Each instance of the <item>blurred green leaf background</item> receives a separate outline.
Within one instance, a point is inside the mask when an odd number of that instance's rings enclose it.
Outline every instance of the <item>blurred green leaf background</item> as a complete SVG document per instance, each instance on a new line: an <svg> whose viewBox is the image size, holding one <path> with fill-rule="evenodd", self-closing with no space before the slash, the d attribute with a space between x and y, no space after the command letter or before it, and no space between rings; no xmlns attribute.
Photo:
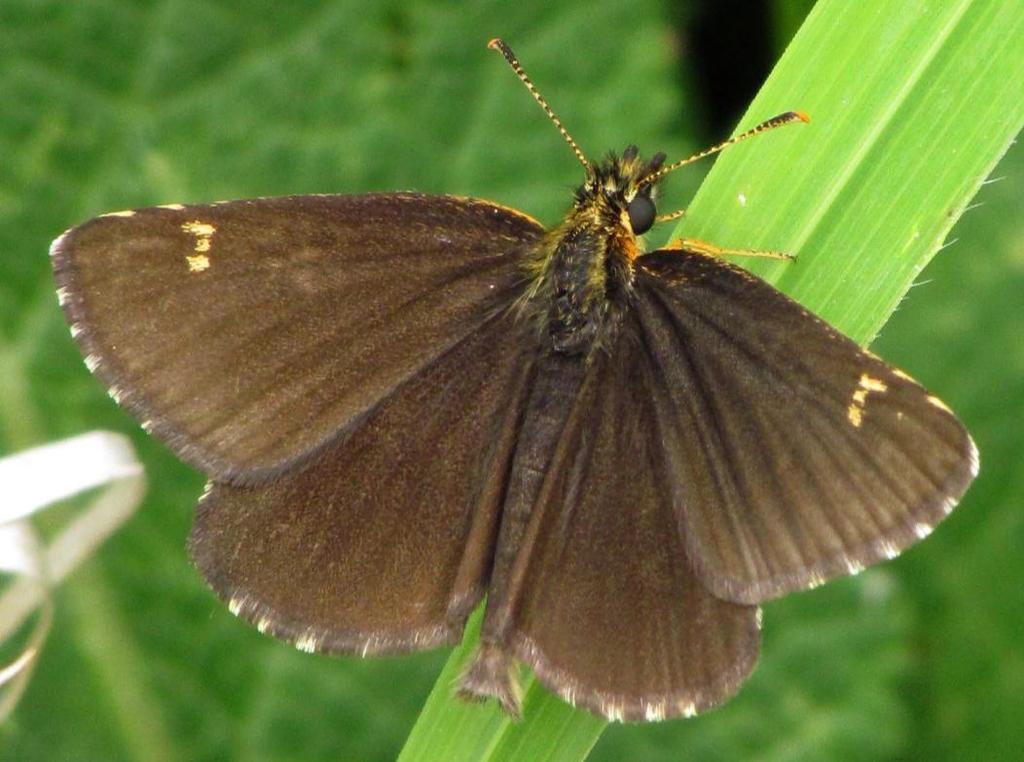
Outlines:
<svg viewBox="0 0 1024 762"><path fill-rule="evenodd" d="M580 172L577 163L485 42L494 35L506 37L586 152L595 155L630 142L677 157L727 135L807 11L808 2L740 3L481 3L460 7L435 2L313 3L144 2L4 0L0 13L0 455L101 426L132 434L150 474L152 489L138 515L58 591L55 627L23 703L0 731L0 760L392 759L399 752L445 660L445 652L390 659L332 659L303 654L260 635L230 615L209 593L187 559L183 543L203 479L137 430L87 374L57 309L45 251L61 230L102 212L148 204L298 193L410 189L480 196L520 208L548 223L557 219ZM755 759L1020 759L1024 749L1024 515L1019 508L1024 491L1024 217L1020 214L1024 151L1010 150L951 237L874 344L874 349L940 393L973 431L982 453L982 474L955 515L927 541L892 564L767 606L764 651L757 671L735 701L697 720L606 729L592 755L594 760ZM683 202L698 185L703 167L672 181L671 194Z"/></svg>

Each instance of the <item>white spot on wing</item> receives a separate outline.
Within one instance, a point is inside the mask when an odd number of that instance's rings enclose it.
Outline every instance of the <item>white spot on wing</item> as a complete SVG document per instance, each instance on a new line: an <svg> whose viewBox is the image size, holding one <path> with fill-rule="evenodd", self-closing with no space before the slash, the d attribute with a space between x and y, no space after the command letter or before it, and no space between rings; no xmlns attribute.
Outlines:
<svg viewBox="0 0 1024 762"><path fill-rule="evenodd" d="M891 541L885 540L880 543L880 549L883 555L888 559L896 558L899 554L898 549Z"/></svg>
<svg viewBox="0 0 1024 762"><path fill-rule="evenodd" d="M66 287L59 287L56 292L60 306L65 306L68 300L68 292Z"/></svg>
<svg viewBox="0 0 1024 762"><path fill-rule="evenodd" d="M865 390L873 392L885 392L887 389L887 385L882 381L880 379L874 378L865 373L860 376L859 385Z"/></svg>
<svg viewBox="0 0 1024 762"><path fill-rule="evenodd" d="M178 211L182 210L186 207L179 203L172 203L170 204L159 205L157 208L169 210Z"/></svg>
<svg viewBox="0 0 1024 762"><path fill-rule="evenodd" d="M228 608L231 613L236 616L240 616L245 603L245 597L232 597L229 601Z"/></svg>
<svg viewBox="0 0 1024 762"><path fill-rule="evenodd" d="M862 424L869 393L884 393L887 389L887 385L881 380L862 372L857 387L852 394L850 403L847 410L847 415L849 422L858 429Z"/></svg>
<svg viewBox="0 0 1024 762"><path fill-rule="evenodd" d="M211 251L212 237L216 231L215 225L198 220L192 220L181 225L181 229L185 232L195 236L194 248L192 255L186 255L186 260L190 272L196 273L206 271L210 266L210 260L206 253Z"/></svg>
<svg viewBox="0 0 1024 762"><path fill-rule="evenodd" d="M970 471L972 478L978 475L980 468L980 463L979 452L975 443L972 438L969 437L969 455Z"/></svg>
<svg viewBox="0 0 1024 762"><path fill-rule="evenodd" d="M926 398L927 402L943 411L947 413L952 414L952 410L940 399L932 395L928 395Z"/></svg>
<svg viewBox="0 0 1024 762"><path fill-rule="evenodd" d="M77 338L82 332L81 327L76 323L72 323L69 330L72 338Z"/></svg>
<svg viewBox="0 0 1024 762"><path fill-rule="evenodd" d="M102 218L109 217L116 217L129 218L135 216L136 212L133 210L124 210L98 215Z"/></svg>
<svg viewBox="0 0 1024 762"><path fill-rule="evenodd" d="M914 527L914 532L916 536L920 539L926 538L932 531L933 527L927 524L921 523L917 523Z"/></svg>
<svg viewBox="0 0 1024 762"><path fill-rule="evenodd" d="M201 503L208 497L212 490L213 486L213 482L209 479L205 484L202 492L198 500L199 503Z"/></svg>
<svg viewBox="0 0 1024 762"><path fill-rule="evenodd" d="M94 354L90 353L85 356L84 361L86 366L90 372L95 372L100 364L100 359Z"/></svg>
<svg viewBox="0 0 1024 762"><path fill-rule="evenodd" d="M863 416L861 407L855 403L851 403L848 407L847 416L850 423L855 427L859 428L862 424L862 420Z"/></svg>
<svg viewBox="0 0 1024 762"><path fill-rule="evenodd" d="M114 385L107 389L108 396L117 403L120 404L122 399L122 392L118 386Z"/></svg>
<svg viewBox="0 0 1024 762"><path fill-rule="evenodd" d="M319 639L314 632L308 632L297 639L294 644L297 649L309 653L315 653L317 650Z"/></svg>
<svg viewBox="0 0 1024 762"><path fill-rule="evenodd" d="M62 249L64 240L71 231L70 229L65 231L51 243L49 250L49 255L51 258L56 256L58 252Z"/></svg>
<svg viewBox="0 0 1024 762"><path fill-rule="evenodd" d="M648 704L645 708L644 713L645 719L650 722L663 720L665 717L665 708L664 704Z"/></svg>
<svg viewBox="0 0 1024 762"><path fill-rule="evenodd" d="M198 255L187 256L186 258L190 272L201 272L209 268L210 264L209 258L204 254L196 254Z"/></svg>
<svg viewBox="0 0 1024 762"><path fill-rule="evenodd" d="M864 565L858 561L850 559L846 559L846 565L849 575L857 575L865 569Z"/></svg>
<svg viewBox="0 0 1024 762"><path fill-rule="evenodd" d="M688 718L696 716L697 712L695 704L691 701L692 702L685 702L680 704L681 712L682 716Z"/></svg>

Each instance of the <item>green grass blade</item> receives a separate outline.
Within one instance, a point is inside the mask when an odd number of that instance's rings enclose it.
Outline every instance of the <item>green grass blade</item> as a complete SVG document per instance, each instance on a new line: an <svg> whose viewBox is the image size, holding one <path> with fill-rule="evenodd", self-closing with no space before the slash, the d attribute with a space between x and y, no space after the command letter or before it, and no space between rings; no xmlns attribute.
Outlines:
<svg viewBox="0 0 1024 762"><path fill-rule="evenodd" d="M465 704L453 698L454 687L478 640L482 608L469 621L464 642L452 655L438 679L399 758L399 762L418 762L474 760L533 760L537 762L585 758L603 731L605 722L553 698L531 677L524 681L524 722L512 722L491 702L483 704Z"/></svg>
<svg viewBox="0 0 1024 762"><path fill-rule="evenodd" d="M862 343L873 338L944 241L947 234L1024 122L1024 5L979 0L936 4L912 0L847 3L843 0L824 0L814 9L740 124L741 129L784 110L801 109L813 115L811 125L790 127L733 148L719 159L690 207L680 233L732 246L782 249L800 254L796 263L749 261L744 263ZM496 716L493 707L467 709L451 699L451 683L475 640L475 632L449 662L406 745L402 760L584 760L604 726L586 712L574 712L534 684L528 688L524 722L513 725Z"/></svg>
<svg viewBox="0 0 1024 762"><path fill-rule="evenodd" d="M811 125L789 126L723 153L691 205L681 230L689 237L707 238L721 245L782 249L799 254L796 263L743 262L859 341L866 342L876 334L923 269L1024 122L1024 7L1017 3L968 0L936 4L914 0L851 3L828 0L815 8L740 123L744 128L783 110L800 109L812 115Z"/></svg>

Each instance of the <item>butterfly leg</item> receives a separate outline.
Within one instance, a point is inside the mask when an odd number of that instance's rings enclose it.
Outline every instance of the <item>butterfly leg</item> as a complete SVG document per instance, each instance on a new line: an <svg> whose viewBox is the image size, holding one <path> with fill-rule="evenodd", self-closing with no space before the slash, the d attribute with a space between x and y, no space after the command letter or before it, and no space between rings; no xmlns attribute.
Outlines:
<svg viewBox="0 0 1024 762"><path fill-rule="evenodd" d="M747 256L791 260L795 259L795 255L791 253L772 250L765 250L721 247L714 244L697 239L679 238L665 246L663 250L680 250L692 252L708 256L722 257L727 256Z"/></svg>

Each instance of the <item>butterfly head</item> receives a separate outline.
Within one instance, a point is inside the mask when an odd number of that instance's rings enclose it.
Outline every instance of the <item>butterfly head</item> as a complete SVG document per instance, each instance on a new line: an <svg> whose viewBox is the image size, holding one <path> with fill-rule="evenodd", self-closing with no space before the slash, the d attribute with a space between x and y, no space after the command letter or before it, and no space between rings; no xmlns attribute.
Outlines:
<svg viewBox="0 0 1024 762"><path fill-rule="evenodd" d="M656 181L652 181L666 159L665 153L658 152L648 161L640 157L638 148L632 144L619 156L611 153L602 163L588 165L586 181L575 192L575 208L601 209L630 229L634 235L641 235L651 228L657 218L656 199Z"/></svg>

